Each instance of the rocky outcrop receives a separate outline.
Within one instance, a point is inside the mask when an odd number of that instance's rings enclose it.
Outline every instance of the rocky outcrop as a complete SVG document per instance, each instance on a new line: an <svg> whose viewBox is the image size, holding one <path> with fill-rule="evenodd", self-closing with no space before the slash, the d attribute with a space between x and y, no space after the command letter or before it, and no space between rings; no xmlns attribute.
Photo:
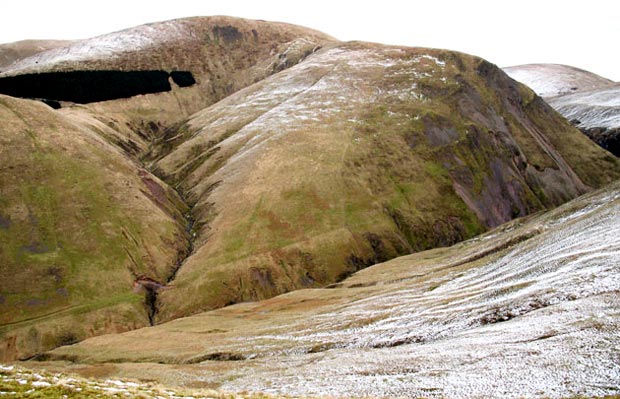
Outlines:
<svg viewBox="0 0 620 399"><path fill-rule="evenodd" d="M605 128L596 127L592 128L581 128L580 130L590 138L601 147L615 155L616 157L620 157L620 128Z"/></svg>

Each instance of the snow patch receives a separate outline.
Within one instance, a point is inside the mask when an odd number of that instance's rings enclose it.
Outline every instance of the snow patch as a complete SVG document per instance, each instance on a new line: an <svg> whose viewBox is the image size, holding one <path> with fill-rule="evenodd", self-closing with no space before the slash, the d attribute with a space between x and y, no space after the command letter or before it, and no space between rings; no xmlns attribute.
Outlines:
<svg viewBox="0 0 620 399"><path fill-rule="evenodd" d="M67 46L46 51L21 60L7 67L6 71L10 73L34 71L50 68L61 63L100 59L116 58L129 51L141 51L165 43L188 37L190 32L183 22L176 20L144 25L121 31L103 35L88 39L75 42Z"/></svg>
<svg viewBox="0 0 620 399"><path fill-rule="evenodd" d="M620 127L620 85L616 85L607 88L557 97L549 100L550 105L563 115L567 119L580 121L579 127L586 128L600 127L609 128L616 128Z"/></svg>

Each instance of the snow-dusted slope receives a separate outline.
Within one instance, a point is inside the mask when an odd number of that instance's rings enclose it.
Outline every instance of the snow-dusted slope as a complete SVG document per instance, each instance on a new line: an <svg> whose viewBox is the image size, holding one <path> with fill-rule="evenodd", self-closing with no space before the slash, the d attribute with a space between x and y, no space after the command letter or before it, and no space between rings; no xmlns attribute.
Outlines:
<svg viewBox="0 0 620 399"><path fill-rule="evenodd" d="M559 112L568 119L579 121L578 127L583 128L620 128L620 84L614 84L602 88L573 94L569 94L549 99L548 102Z"/></svg>
<svg viewBox="0 0 620 399"><path fill-rule="evenodd" d="M18 61L9 66L5 72L7 74L30 73L34 72L54 70L67 63L102 59L119 58L125 53L135 51L142 51L160 45L189 37L190 30L184 20L174 20L151 24L143 25L121 31L99 36L89 39L78 41L62 47L42 52Z"/></svg>
<svg viewBox="0 0 620 399"><path fill-rule="evenodd" d="M13 63L20 60L31 56L35 54L56 48L70 45L73 41L51 40L24 40L24 41L2 44L0 44L0 72Z"/></svg>
<svg viewBox="0 0 620 399"><path fill-rule="evenodd" d="M213 68L213 63L218 60L210 60L208 56L215 56L219 48L226 48L230 58L234 58L237 52L244 52L249 59L261 50L260 47L269 44L272 51L275 44L285 43L301 36L317 42L334 39L317 31L293 25L260 21L245 20L231 17L216 16L185 18L147 24L71 43L66 46L39 53L20 60L7 67L2 75L12 75L37 72L66 71L98 68L120 70L141 69L189 69L196 73ZM256 51L247 51L245 44L252 44Z"/></svg>
<svg viewBox="0 0 620 399"><path fill-rule="evenodd" d="M244 304L121 335L100 337L54 351L53 356L88 362L122 361L173 363L173 367L158 365L141 366L116 364L119 375L157 379L177 384L218 386L225 390L243 390L311 396L426 397L470 398L493 397L560 397L617 395L620 391L620 304L617 297L620 290L620 185L616 184L608 190L590 194L542 216L503 226L489 234L447 249L438 249L404 257L366 269L331 289L300 291L262 302ZM96 364L84 372L95 372Z"/></svg>
<svg viewBox="0 0 620 399"><path fill-rule="evenodd" d="M188 32L185 26L177 21L167 21L155 24L144 25L118 32L107 34L86 40L82 40L66 46L42 52L21 60L9 66L8 71L12 73L18 72L23 73L52 69L57 65L62 63L114 57L118 57L126 52L143 50L167 42L182 39Z"/></svg>
<svg viewBox="0 0 620 399"><path fill-rule="evenodd" d="M566 65L552 64L528 64L502 68L512 78L525 84L531 88L539 95L546 98L566 94L596 89L609 85L612 81L590 72Z"/></svg>
<svg viewBox="0 0 620 399"><path fill-rule="evenodd" d="M616 156L620 157L620 83L586 92L565 95L548 99L549 104L573 123L595 142Z"/></svg>

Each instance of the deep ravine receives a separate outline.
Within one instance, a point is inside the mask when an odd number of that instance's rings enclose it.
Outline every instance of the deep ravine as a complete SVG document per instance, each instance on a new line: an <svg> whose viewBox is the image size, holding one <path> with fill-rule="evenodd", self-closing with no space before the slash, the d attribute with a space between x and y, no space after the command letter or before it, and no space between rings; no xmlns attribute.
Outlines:
<svg viewBox="0 0 620 399"><path fill-rule="evenodd" d="M184 263L194 252L194 244L197 234L193 229L195 221L194 212L194 207L188 203L186 198L181 191L170 185L164 179L160 177L162 181L168 185L177 193L183 204L187 207L187 211L182 213L185 223L185 229L188 238L186 247L184 251L179 252L176 262L164 284L152 284L142 285L145 290L145 303L147 310L150 325L153 326L156 324L156 318L158 311L158 294L160 290L166 289L168 285L174 281L178 272L182 267Z"/></svg>
<svg viewBox="0 0 620 399"><path fill-rule="evenodd" d="M194 209L194 205L189 202L186 196L178 186L171 184L170 179L168 179L151 166L152 162L148 162L149 154L152 153L158 141L156 136L149 134L144 137L149 137L150 141L149 148L146 153L138 157L137 161L142 168L160 179L166 186L174 191L181 202L180 213L183 218L183 222L187 236L187 243L186 248L178 252L176 260L169 274L164 282L158 281L146 276L136 276L134 283L134 292L144 292L145 297L144 302L150 326L156 325L156 317L159 309L158 302L158 293L167 288L169 284L173 282L184 263L194 252L194 242L198 236L194 228L195 220Z"/></svg>

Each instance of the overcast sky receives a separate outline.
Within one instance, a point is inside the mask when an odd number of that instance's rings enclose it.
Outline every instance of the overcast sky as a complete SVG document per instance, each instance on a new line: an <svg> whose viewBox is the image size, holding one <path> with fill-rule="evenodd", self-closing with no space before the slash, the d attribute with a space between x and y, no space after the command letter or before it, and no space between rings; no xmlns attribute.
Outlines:
<svg viewBox="0 0 620 399"><path fill-rule="evenodd" d="M170 0L166 1L108 0L89 1L85 0L16 0L3 3L0 13L0 43L29 39L74 39L90 37L146 23L182 17L204 15L224 15L293 23L317 29L342 40L361 40L392 44L453 49L483 57L501 67L529 63L558 63L571 65L591 71L620 82L620 3L615 0L562 1L550 0L520 0L506 1L464 0L460 1L444 0L405 1L383 0L359 1L318 0L286 1L264 0L245 1L239 0Z"/></svg>

